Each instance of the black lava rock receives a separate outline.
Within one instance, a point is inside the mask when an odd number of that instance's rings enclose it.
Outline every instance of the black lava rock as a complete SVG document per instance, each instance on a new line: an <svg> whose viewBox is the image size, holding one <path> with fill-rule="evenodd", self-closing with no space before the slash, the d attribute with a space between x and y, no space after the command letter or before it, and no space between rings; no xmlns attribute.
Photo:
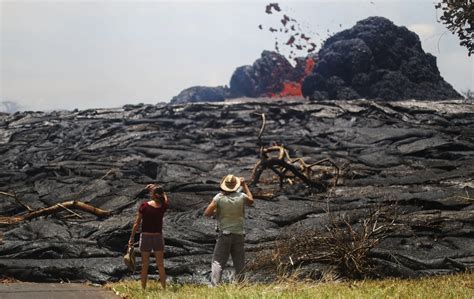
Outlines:
<svg viewBox="0 0 474 299"><path fill-rule="evenodd" d="M326 40L318 55L319 59L313 69L313 73L304 79L302 87L302 92L304 96L314 100L335 99L351 99L360 98L389 100L420 99L440 100L463 98L441 76L436 64L436 58L432 55L423 51L420 41L417 35L406 28L394 25L390 20L382 17L370 17L357 23L353 28L338 33Z"/></svg>
<svg viewBox="0 0 474 299"><path fill-rule="evenodd" d="M172 98L170 102L174 104L184 103L203 102L214 102L223 101L227 98L229 98L229 88L220 86L214 87L199 86L195 86L186 89L182 91L176 96Z"/></svg>
<svg viewBox="0 0 474 299"><path fill-rule="evenodd" d="M244 96L247 97L258 97L273 94L282 91L284 82L289 81L293 82L298 81L303 77L301 73L302 64L299 64L299 67L293 67L285 57L278 53L270 51L263 51L260 58L255 61L252 66L242 66L237 68L232 75L230 82L230 91L234 97Z"/></svg>
<svg viewBox="0 0 474 299"><path fill-rule="evenodd" d="M35 210L66 201L77 200L111 212L112 216L100 218L80 210L73 213L64 209L53 215L40 217L9 225L5 217L26 213L26 209L10 197L0 193L0 275L27 281L83 281L104 282L122 279L129 275L122 259L139 205L148 198L145 185L158 182L164 186L172 204L164 216L165 266L170 278L179 282L203 282L208 280L216 234L215 220L204 217L202 212L218 191L220 178L229 173L249 178L259 158L259 133L262 118L254 112L264 113L267 121L260 142L265 146L277 142L286 146L292 158L303 157L308 164L328 158L341 167L339 182L331 191L329 202L327 193L308 193L306 186L295 180L293 185L285 184L281 190L271 171L265 173L262 181L252 189L256 197L256 205L246 209L246 239L247 261L258 259L260 251L272 247L282 234L299 232L307 227L325 231L329 221L327 209L350 216L353 222L363 221L363 215L379 207L395 207L401 212L397 225L403 228L384 239L371 254L371 258L380 270L380 276L393 275L405 277L455 272L474 269L474 184L474 103L459 101L406 101L380 102L365 100L311 102L306 100L278 101L271 99L248 100L240 99L234 103L201 103L170 105L129 105L116 109L96 109L54 112L20 112L2 117L0 123L0 192L17 195L20 201ZM340 86L343 79L333 75L325 81L326 86ZM306 265L316 274L324 270L323 264ZM261 190L273 191L270 198L258 196ZM329 93L322 91L320 97L329 97Z"/></svg>

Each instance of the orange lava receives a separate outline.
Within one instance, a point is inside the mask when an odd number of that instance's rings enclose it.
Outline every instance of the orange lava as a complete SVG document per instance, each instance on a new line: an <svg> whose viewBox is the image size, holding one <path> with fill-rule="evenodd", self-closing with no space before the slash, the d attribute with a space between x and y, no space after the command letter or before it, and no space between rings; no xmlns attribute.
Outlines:
<svg viewBox="0 0 474 299"><path fill-rule="evenodd" d="M307 58L306 63L305 72L304 70L305 75L307 75L311 74L312 71L314 67L315 63L315 61L311 58Z"/></svg>
<svg viewBox="0 0 474 299"><path fill-rule="evenodd" d="M301 87L301 83L297 82L284 82L283 85L284 86L282 91L278 94L279 97L294 96L302 96Z"/></svg>
<svg viewBox="0 0 474 299"><path fill-rule="evenodd" d="M284 82L282 91L278 93L272 93L268 96L273 97L277 97L298 96L302 96L301 86L304 78L304 75L303 78L301 78L299 82ZM315 61L311 58L306 59L306 64L304 72L305 76L311 74L315 64Z"/></svg>

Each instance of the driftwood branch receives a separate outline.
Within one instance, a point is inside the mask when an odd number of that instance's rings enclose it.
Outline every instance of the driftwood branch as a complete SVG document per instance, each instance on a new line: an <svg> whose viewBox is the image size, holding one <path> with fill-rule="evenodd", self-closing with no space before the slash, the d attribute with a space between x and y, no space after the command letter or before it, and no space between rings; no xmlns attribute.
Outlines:
<svg viewBox="0 0 474 299"><path fill-rule="evenodd" d="M58 204L59 206L69 212L74 216L79 217L77 218L81 218L83 217L70 209L66 207L62 204Z"/></svg>
<svg viewBox="0 0 474 299"><path fill-rule="evenodd" d="M14 192L14 194L3 192L0 191L0 195L1 195L12 198L16 201L15 202L30 212L34 210L32 209L27 205L21 202L21 201L17 196Z"/></svg>
<svg viewBox="0 0 474 299"><path fill-rule="evenodd" d="M304 183L321 191L325 189L325 186L319 182L313 181L309 178L303 174L294 166L281 159L275 158L271 158L269 159L264 159L256 166L259 168L254 171L251 181L251 185L256 185L259 180L261 175L265 169L273 169L275 172L275 166L286 169L292 173L296 177L302 180ZM284 180L282 178L283 174L280 172L279 177L280 175L280 183Z"/></svg>
<svg viewBox="0 0 474 299"><path fill-rule="evenodd" d="M9 225L39 217L58 213L64 210L70 213L72 217L82 218L82 216L72 210L73 209L81 210L99 217L107 217L113 214L113 212L100 209L88 204L75 200L67 201L60 203L58 203L52 206L35 210L22 202L15 193L0 192L1 195L15 199L15 202L28 211L27 213L11 216L0 216L0 225ZM77 193L72 195L73 198L80 195L106 177L111 174L115 174L117 169L110 169L100 178L95 180L92 184L84 187Z"/></svg>
<svg viewBox="0 0 474 299"><path fill-rule="evenodd" d="M115 175L117 172L117 170L113 168L111 169L110 169L101 177L92 182L92 183L85 186L78 192L74 194L72 194L71 198L75 199L80 197L83 193L87 191L96 185L105 178L110 175Z"/></svg>
<svg viewBox="0 0 474 299"><path fill-rule="evenodd" d="M265 114L261 113L263 114L260 114L262 118L262 126L259 132L258 139L261 140L261 137L264 131L266 124L266 119Z"/></svg>
<svg viewBox="0 0 474 299"><path fill-rule="evenodd" d="M262 147L261 137L262 137L266 124L266 117L264 113L253 113L256 115L260 115L262 119L262 125L260 129L259 133L257 137L258 141L257 143L259 147Z"/></svg>
<svg viewBox="0 0 474 299"><path fill-rule="evenodd" d="M250 186L255 186L259 182L264 170L268 169L274 172L279 178L281 188L284 182L288 181L292 182L293 178L297 178L307 185L320 191L325 191L331 185L335 186L337 183L339 178L340 168L332 160L328 158L312 163L307 163L301 158L291 158L287 149L282 145L275 145L277 146L263 147L261 149L261 159L256 164L252 172L252 176L250 182ZM277 153L277 157L271 157L271 153ZM327 182L332 179L332 184ZM325 164L330 164L330 166L324 165Z"/></svg>
<svg viewBox="0 0 474 299"><path fill-rule="evenodd" d="M8 224L8 225L17 223L39 217L48 215L55 214L65 209L71 212L71 209L75 209L84 211L90 213L99 217L107 217L112 215L112 212L103 210L82 202L76 201L68 201L56 204L50 207L43 208L20 215L12 216L0 216L0 224Z"/></svg>

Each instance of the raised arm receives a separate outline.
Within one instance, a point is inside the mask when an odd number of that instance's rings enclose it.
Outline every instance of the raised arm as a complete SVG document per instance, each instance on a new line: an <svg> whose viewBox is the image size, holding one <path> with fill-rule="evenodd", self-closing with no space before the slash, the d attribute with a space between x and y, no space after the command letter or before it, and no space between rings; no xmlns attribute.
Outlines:
<svg viewBox="0 0 474 299"><path fill-rule="evenodd" d="M246 202L247 205L253 205L254 201L254 200L253 196L248 187L243 177L242 176L241 181L242 191L247 195Z"/></svg>
<svg viewBox="0 0 474 299"><path fill-rule="evenodd" d="M168 197L166 193L164 191L163 194L164 202L168 207L169 205L170 202Z"/></svg>
<svg viewBox="0 0 474 299"><path fill-rule="evenodd" d="M169 206L170 201L167 195L164 191L162 186L155 184L149 184L144 188L147 189L149 191L151 196L157 196L164 201L162 202L168 206Z"/></svg>

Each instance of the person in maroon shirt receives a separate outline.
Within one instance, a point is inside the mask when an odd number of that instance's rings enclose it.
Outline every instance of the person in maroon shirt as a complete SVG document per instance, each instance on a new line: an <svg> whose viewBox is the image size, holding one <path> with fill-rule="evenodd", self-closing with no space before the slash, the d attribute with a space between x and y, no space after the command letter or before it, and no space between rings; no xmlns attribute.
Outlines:
<svg viewBox="0 0 474 299"><path fill-rule="evenodd" d="M149 191L151 200L142 203L139 208L137 217L135 221L129 241L129 246L133 246L134 238L140 224L141 224L141 230L139 246L140 247L142 264L141 275L141 284L143 289L145 289L147 284L149 261L151 250L154 253L159 273L160 281L164 290L166 287L166 275L164 265L164 239L162 234L163 216L169 205L169 200L162 187L152 184L150 184L145 187Z"/></svg>

